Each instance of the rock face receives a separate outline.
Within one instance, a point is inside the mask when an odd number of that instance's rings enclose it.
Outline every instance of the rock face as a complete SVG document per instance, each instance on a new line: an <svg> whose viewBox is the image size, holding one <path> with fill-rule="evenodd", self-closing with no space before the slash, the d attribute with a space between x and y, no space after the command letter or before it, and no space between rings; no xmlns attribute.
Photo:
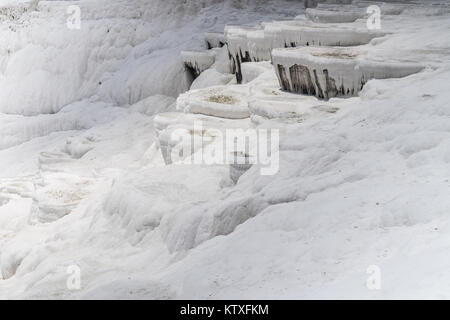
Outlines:
<svg viewBox="0 0 450 320"><path fill-rule="evenodd" d="M368 59L362 50L355 48L340 48L336 47L330 48L305 47L290 49L275 49L272 53L274 66L282 89L291 92L315 96L321 99L328 99L334 97L348 97L356 95L363 87L366 82L371 79L377 79L398 78L407 76L422 70L423 66L416 64L397 61L376 61Z"/></svg>

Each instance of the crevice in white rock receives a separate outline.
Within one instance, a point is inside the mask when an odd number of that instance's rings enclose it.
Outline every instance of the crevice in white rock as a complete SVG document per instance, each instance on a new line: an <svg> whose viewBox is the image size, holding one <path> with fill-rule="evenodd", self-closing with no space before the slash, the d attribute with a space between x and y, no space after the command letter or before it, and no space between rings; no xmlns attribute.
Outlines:
<svg viewBox="0 0 450 320"><path fill-rule="evenodd" d="M381 14L385 16L388 15L400 15L409 6L401 3L389 3L370 1L355 1L350 4L345 6L334 4L319 4L317 8L309 8L305 10L305 15L309 20L320 23L347 23L354 22L359 19L368 18L369 14L366 10L371 6L376 5L379 9Z"/></svg>
<svg viewBox="0 0 450 320"><path fill-rule="evenodd" d="M252 167L253 164L250 163L248 154L242 154L242 152L237 152L233 153L233 163L230 164L230 177L232 181L236 184L241 176Z"/></svg>

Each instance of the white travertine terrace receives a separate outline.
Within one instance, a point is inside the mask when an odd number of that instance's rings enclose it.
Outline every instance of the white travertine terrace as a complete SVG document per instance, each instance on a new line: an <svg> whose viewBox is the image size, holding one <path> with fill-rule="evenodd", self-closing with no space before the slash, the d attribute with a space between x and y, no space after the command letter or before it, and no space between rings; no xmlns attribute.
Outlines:
<svg viewBox="0 0 450 320"><path fill-rule="evenodd" d="M355 46L369 43L373 39L384 35L384 33L376 31L370 31L363 28L359 28L349 25L340 25L314 24L310 25L301 21L293 21L282 23L274 23L265 25L265 34L271 45L272 49L287 47L314 46Z"/></svg>
<svg viewBox="0 0 450 320"><path fill-rule="evenodd" d="M305 10L306 17L312 21L316 22L325 23L342 23L353 22L358 19L363 18L366 14L364 10L358 8L349 10L345 8L345 9L334 8L332 9L320 9L316 8L314 9L310 8Z"/></svg>
<svg viewBox="0 0 450 320"><path fill-rule="evenodd" d="M274 49L272 53L274 67L282 88L287 91L316 96L322 99L328 99L332 97L349 97L357 94L368 80L374 79L401 78L421 71L424 67L416 63L397 61L379 61L368 58L363 50L358 48L348 48L334 47L330 48L308 47L301 48Z"/></svg>
<svg viewBox="0 0 450 320"><path fill-rule="evenodd" d="M26 13L35 10L37 5L38 1L28 0L21 1L16 1L18 2L10 1L0 2L0 21L15 21L20 20L21 16Z"/></svg>
<svg viewBox="0 0 450 320"><path fill-rule="evenodd" d="M0 271L0 299L225 299L256 296L262 299L450 298L447 246L450 237L448 183L449 148L450 13L449 0L416 0L412 3L368 1L321 1L317 10L364 11L372 4L381 7L381 29L387 36L373 39L348 34L353 30L366 31L366 18L351 23L323 24L306 19L302 0L84 0L76 2L40 1L36 10L12 17L0 16ZM279 172L272 176L262 176L262 161L253 165L207 165L201 161L188 166L189 156L216 150L223 131L236 128L242 130L279 129ZM202 73L190 85L178 52L218 45L226 35L205 32L219 32L230 23L259 27L229 27L230 51L239 55L229 57L228 45L208 51L215 56L214 64L200 53L185 54L192 73ZM383 287L378 293L364 287L366 267L373 263L382 267ZM66 267L73 263L82 267L82 289L65 291ZM82 6L82 29L76 31L65 28L68 4ZM238 60L242 84L238 86L228 67L232 59ZM285 90L281 90L271 52L284 69ZM419 63L427 66L423 72L400 79L371 80L357 93L367 79L403 76L420 70ZM325 38L318 47L304 41L307 36ZM339 47L327 47L337 39L332 29L342 31ZM386 15L403 5L407 8L398 15ZM204 137L201 144L189 148L191 140ZM325 99L340 94L359 97ZM178 101L179 112L175 112L177 95L186 92Z"/></svg>
<svg viewBox="0 0 450 320"><path fill-rule="evenodd" d="M216 139L221 138L216 135L218 129L224 134L226 129L236 129L246 127L250 124L249 119L238 119L234 120L221 118L199 114L184 113L176 112L167 112L156 115L153 121L155 129L155 134L165 163L170 164L176 162L182 161L201 149L206 147ZM187 141L179 138L182 133L187 136L199 138L202 143L191 143L192 140ZM174 159L173 154L174 150L188 150L188 154L182 154L176 152L177 159ZM197 131L194 129L196 124L201 124ZM191 148L187 147L183 143L191 144Z"/></svg>
<svg viewBox="0 0 450 320"><path fill-rule="evenodd" d="M186 68L190 70L194 78L199 77L200 73L209 68L214 64L215 60L215 51L181 51L181 58Z"/></svg>
<svg viewBox="0 0 450 320"><path fill-rule="evenodd" d="M279 48L307 46L354 46L368 43L373 39L384 35L384 33L355 27L348 25L338 25L316 24L306 21L293 20L291 21L279 21L263 24L260 28L238 27L228 27L225 31L225 36L227 41L229 54L232 64L233 70L236 75L238 83L242 82L241 63L246 62L270 61L272 49Z"/></svg>
<svg viewBox="0 0 450 320"><path fill-rule="evenodd" d="M191 90L179 96L177 100L177 110L183 111L187 113L195 113L230 119L241 119L249 117L248 102L247 103L248 93L248 88L244 86L232 85L228 86L217 86L196 90Z"/></svg>

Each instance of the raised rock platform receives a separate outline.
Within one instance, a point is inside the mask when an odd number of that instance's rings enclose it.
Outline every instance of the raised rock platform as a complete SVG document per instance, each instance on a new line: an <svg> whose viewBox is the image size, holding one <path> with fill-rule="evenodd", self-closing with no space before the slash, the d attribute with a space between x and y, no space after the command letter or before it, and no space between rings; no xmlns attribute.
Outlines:
<svg viewBox="0 0 450 320"><path fill-rule="evenodd" d="M366 82L372 79L400 78L422 71L423 66L413 63L397 61L380 61L369 59L360 48L342 48L336 47L330 48L304 47L302 48L276 49L272 51L273 62L281 87L286 91L315 96L322 99L328 99L332 97L346 97L355 96L363 87Z"/></svg>
<svg viewBox="0 0 450 320"><path fill-rule="evenodd" d="M239 27L226 27L225 37L227 41L229 54L232 65L232 70L236 75L237 82L241 84L242 78L241 64L245 62L249 62L270 61L272 50L276 48L282 48L306 46L353 46L367 44L373 39L384 35L384 33L371 31L347 25L316 24L308 21L302 21L294 20L292 21L282 21L263 24L261 28Z"/></svg>
<svg viewBox="0 0 450 320"><path fill-rule="evenodd" d="M230 119L241 119L249 117L248 103L247 99L248 95L248 88L244 86L217 86L196 90L192 90L181 95L177 100L177 110L183 111L186 113L195 113Z"/></svg>

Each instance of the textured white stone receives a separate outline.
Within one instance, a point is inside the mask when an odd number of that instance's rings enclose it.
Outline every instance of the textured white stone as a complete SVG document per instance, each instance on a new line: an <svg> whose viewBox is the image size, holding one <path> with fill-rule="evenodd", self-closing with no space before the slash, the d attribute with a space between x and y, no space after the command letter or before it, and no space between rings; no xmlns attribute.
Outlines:
<svg viewBox="0 0 450 320"><path fill-rule="evenodd" d="M283 89L288 91L310 95L314 95L320 98L327 99L337 96L342 97L354 96L360 91L366 82L372 79L401 78L418 72L424 68L420 64L397 61L379 61L368 58L365 52L359 48L346 48L336 47L330 48L304 47L301 48L274 49L272 53L274 66L280 83Z"/></svg>
<svg viewBox="0 0 450 320"><path fill-rule="evenodd" d="M216 86L203 89L189 91L179 96L177 100L177 110L183 111L187 113L196 113L224 118L235 119L241 119L249 117L248 103L247 99L248 95L248 88L244 86Z"/></svg>
<svg viewBox="0 0 450 320"><path fill-rule="evenodd" d="M263 24L260 28L240 27L227 27L225 33L228 45L228 49L232 65L232 69L236 76L239 84L242 80L242 75L241 64L245 62L250 62L269 61L271 58L271 50L277 48L308 46L354 46L368 43L373 39L384 35L384 33L355 27L348 25L341 25L317 24L306 21L293 20L291 21L279 21Z"/></svg>
<svg viewBox="0 0 450 320"><path fill-rule="evenodd" d="M220 140L220 137L215 137L215 132L220 131L225 137L225 130L230 129L247 128L250 124L249 119L240 119L234 120L221 118L199 114L194 114L178 112L159 113L154 119L155 134L165 163L170 164L178 161L182 161L196 152L204 148L209 144L213 143L216 138ZM192 139L197 138L202 142L197 144L193 143L191 139L187 140L179 139L179 137L175 132L179 133L183 132L188 136L192 137ZM171 154L176 150L188 150L186 143L191 145L190 151L186 154L181 154L177 153L176 160Z"/></svg>
<svg viewBox="0 0 450 320"><path fill-rule="evenodd" d="M334 10L326 9L316 9L308 8L305 13L308 18L312 21L324 23L338 23L353 22L365 16L365 12L362 10L348 10L347 8L343 9L332 9Z"/></svg>

